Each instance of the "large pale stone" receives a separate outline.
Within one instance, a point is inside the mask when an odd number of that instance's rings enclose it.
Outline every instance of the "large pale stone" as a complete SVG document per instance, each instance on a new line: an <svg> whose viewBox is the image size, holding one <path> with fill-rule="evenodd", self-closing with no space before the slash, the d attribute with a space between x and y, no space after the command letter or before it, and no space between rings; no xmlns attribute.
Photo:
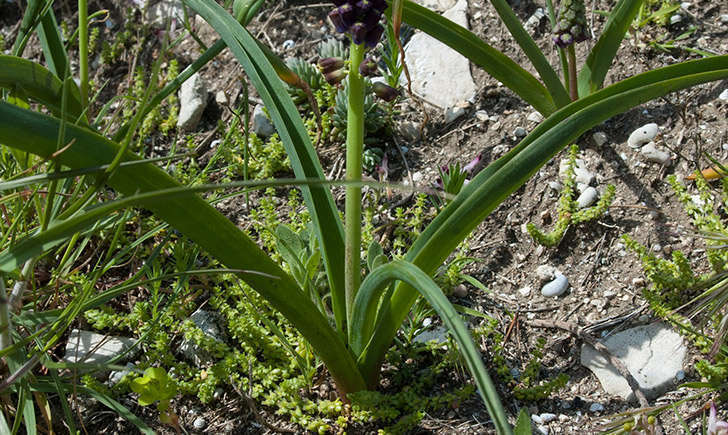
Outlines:
<svg viewBox="0 0 728 435"><path fill-rule="evenodd" d="M629 329L607 338L603 343L612 354L621 360L638 383L648 399L656 398L671 387L677 374L681 371L686 353L686 348L680 335L662 322ZM621 396L624 400L633 400L634 396L627 382L607 360L589 344L582 345L581 363L594 373L607 393Z"/></svg>
<svg viewBox="0 0 728 435"><path fill-rule="evenodd" d="M423 33L418 33L411 38L406 47L406 61L413 81L412 86L414 92L429 102L443 109L454 106L462 102L472 100L476 94L476 88L470 70L469 62L465 57L433 38ZM456 4L442 15L460 25L467 28L467 0L458 0Z"/></svg>
<svg viewBox="0 0 728 435"><path fill-rule="evenodd" d="M105 363L126 351L134 344L136 340L131 338L108 336L89 331L74 329L70 334L66 346L66 351L62 361L70 363L102 364Z"/></svg>
<svg viewBox="0 0 728 435"><path fill-rule="evenodd" d="M203 79L197 72L181 85L179 93L180 107L178 118L177 127L183 131L193 131L197 126L207 105L207 89Z"/></svg>

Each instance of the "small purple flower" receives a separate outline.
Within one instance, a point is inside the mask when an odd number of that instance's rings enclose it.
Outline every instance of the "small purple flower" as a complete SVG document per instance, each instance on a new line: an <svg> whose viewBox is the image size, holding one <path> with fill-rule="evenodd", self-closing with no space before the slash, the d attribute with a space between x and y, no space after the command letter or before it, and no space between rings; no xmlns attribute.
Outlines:
<svg viewBox="0 0 728 435"><path fill-rule="evenodd" d="M466 165L463 167L463 171L469 173L467 174L472 174L474 170L480 162L482 159L482 154L478 154L475 158Z"/></svg>
<svg viewBox="0 0 728 435"><path fill-rule="evenodd" d="M337 32L350 34L354 43L359 44L365 43L369 47L374 47L378 42L384 30L380 23L383 13L387 6L386 0L350 0L346 1L338 0L334 2L337 7L331 11L328 15L335 27Z"/></svg>
<svg viewBox="0 0 728 435"><path fill-rule="evenodd" d="M554 33L553 42L563 49L572 44L584 41L590 38L587 30L587 26L585 8L583 0L561 0L560 8Z"/></svg>
<svg viewBox="0 0 728 435"><path fill-rule="evenodd" d="M728 422L717 419L717 412L714 404L711 400L711 406L708 420L707 435L728 435Z"/></svg>

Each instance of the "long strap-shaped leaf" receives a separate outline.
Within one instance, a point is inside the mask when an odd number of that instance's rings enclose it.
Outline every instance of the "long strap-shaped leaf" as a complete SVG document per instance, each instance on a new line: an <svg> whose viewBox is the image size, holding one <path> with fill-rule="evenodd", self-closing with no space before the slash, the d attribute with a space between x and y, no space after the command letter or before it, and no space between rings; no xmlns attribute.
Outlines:
<svg viewBox="0 0 728 435"><path fill-rule="evenodd" d="M61 101L63 90L63 83L58 77L42 66L34 62L15 56L0 55L0 88L5 88L13 91L24 97L29 97L45 105L56 117L61 115ZM66 120L74 121L81 116L83 112L78 89L73 81L69 79L73 85L69 88L66 110Z"/></svg>
<svg viewBox="0 0 728 435"><path fill-rule="evenodd" d="M524 28L519 18L516 16L511 7L505 0L490 0L502 20L515 40L529 59L541 78L559 108L569 104L571 100L563 84L546 57L533 39Z"/></svg>
<svg viewBox="0 0 728 435"><path fill-rule="evenodd" d="M644 0L620 0L611 12L599 39L591 51L583 67L578 76L578 88L580 97L586 96L602 87L606 76L624 37L642 4Z"/></svg>
<svg viewBox="0 0 728 435"><path fill-rule="evenodd" d="M452 48L483 69L517 94L546 117L556 110L556 106L549 93L541 82L505 55L483 41L471 32L436 13L411 1L404 1L403 18L405 22L422 31Z"/></svg>
<svg viewBox="0 0 728 435"><path fill-rule="evenodd" d="M406 258L428 273L432 273L447 257L452 250L496 207L511 193L517 189L557 152L589 129L613 116L645 102L677 90L728 77L728 55L688 62L648 72L616 84L586 98L577 101L562 109L543 122L513 150L477 175L422 233L408 253ZM407 314L417 295L412 288L400 284L392 296L390 305L385 304L381 319L369 346L365 351L362 372L366 378L375 372L391 340Z"/></svg>
<svg viewBox="0 0 728 435"><path fill-rule="evenodd" d="M297 178L306 179L324 178L324 174L310 139L296 108L278 77L276 72L257 42L239 22L213 1L197 0L184 0L187 4L205 19L220 35L245 70L264 103L275 125L286 150ZM316 186L302 188L304 199L310 210L317 237L320 242L332 294L332 305L338 329L343 332L345 327L344 278L344 234L343 227L330 191L327 187Z"/></svg>
<svg viewBox="0 0 728 435"><path fill-rule="evenodd" d="M401 281L410 285L425 297L458 342L460 353L474 378L480 394L499 434L508 434L512 432L496 389L482 361L480 353L467 328L448 299L434 281L423 271L411 263L401 260L396 260L377 268L369 274L362 284L355 300L350 339L352 350L358 354L365 346L367 338L371 336L371 327L375 320L378 303L383 292L392 282Z"/></svg>
<svg viewBox="0 0 728 435"><path fill-rule="evenodd" d="M365 385L352 357L339 334L329 326L328 321L298 287L296 283L248 237L224 216L196 194L189 194L148 206L150 210L195 242L229 268L256 271L264 275L247 275L243 278L290 321L312 345L324 361L338 385L344 392L361 390ZM22 109L4 102L0 102L0 143L45 157L55 152L59 125L58 120L32 111ZM67 124L63 143L73 143L57 157L58 164L72 168L82 168L109 163L118 152L119 146L92 132ZM158 167L150 164L118 169L108 181L111 186L126 195L181 186ZM132 153L126 153L125 160L138 159ZM266 275L276 277L271 280Z"/></svg>

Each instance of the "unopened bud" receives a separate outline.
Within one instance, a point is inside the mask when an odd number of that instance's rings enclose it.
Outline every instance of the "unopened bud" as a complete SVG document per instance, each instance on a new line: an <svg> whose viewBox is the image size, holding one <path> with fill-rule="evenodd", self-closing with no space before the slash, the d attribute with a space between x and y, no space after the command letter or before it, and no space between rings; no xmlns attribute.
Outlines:
<svg viewBox="0 0 728 435"><path fill-rule="evenodd" d="M323 58L318 61L318 66L322 74L328 74L336 70L341 69L344 65L344 60L340 58L332 57Z"/></svg>
<svg viewBox="0 0 728 435"><path fill-rule="evenodd" d="M377 73L378 69L377 63L370 57L366 57L359 66L359 72L362 76L369 77L373 76Z"/></svg>
<svg viewBox="0 0 728 435"><path fill-rule="evenodd" d="M393 101L399 94L398 90L387 85L381 82L376 82L371 86L376 96L380 98L387 102Z"/></svg>
<svg viewBox="0 0 728 435"><path fill-rule="evenodd" d="M336 85L342 81L348 74L342 69L338 69L324 75L325 80L331 85Z"/></svg>

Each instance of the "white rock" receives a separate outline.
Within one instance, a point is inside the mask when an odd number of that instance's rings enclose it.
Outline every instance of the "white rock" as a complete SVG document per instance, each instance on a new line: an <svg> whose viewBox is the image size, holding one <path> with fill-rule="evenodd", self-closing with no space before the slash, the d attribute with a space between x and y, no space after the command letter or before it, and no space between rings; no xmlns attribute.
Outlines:
<svg viewBox="0 0 728 435"><path fill-rule="evenodd" d="M537 29L541 22L546 16L545 12L543 8L537 8L531 16L527 20L524 25L527 30L532 33Z"/></svg>
<svg viewBox="0 0 728 435"><path fill-rule="evenodd" d="M454 106L448 107L445 111L444 120L446 124L450 123L465 115L465 107L460 104Z"/></svg>
<svg viewBox="0 0 728 435"><path fill-rule="evenodd" d="M593 184L596 178L595 174L590 171L584 167L575 167L574 169L575 181L578 183L583 183L587 185Z"/></svg>
<svg viewBox="0 0 728 435"><path fill-rule="evenodd" d="M266 138L277 132L273 124L266 114L264 110L264 105L258 104L254 109L252 119L252 130L257 136L261 137Z"/></svg>
<svg viewBox="0 0 728 435"><path fill-rule="evenodd" d="M536 123L540 123L544 119L542 114L539 112L535 111L533 112L532 112L528 115L527 120Z"/></svg>
<svg viewBox="0 0 728 435"><path fill-rule="evenodd" d="M674 378L682 368L687 351L681 336L664 323L652 323L623 331L609 337L603 343L612 355L620 359L638 383L648 399L658 397L673 385ZM626 401L634 398L632 391L627 382L607 360L590 345L582 345L581 363L594 373L607 393L621 396Z"/></svg>
<svg viewBox="0 0 728 435"><path fill-rule="evenodd" d="M181 85L179 93L180 107L178 118L177 127L183 131L191 131L196 128L207 105L207 91L205 83L199 73L195 73Z"/></svg>
<svg viewBox="0 0 728 435"><path fill-rule="evenodd" d="M215 101L218 105L223 106L228 104L228 99L226 93L222 90L220 90L216 92L215 97Z"/></svg>
<svg viewBox="0 0 728 435"><path fill-rule="evenodd" d="M65 354L62 360L69 363L103 364L125 352L137 341L132 338L109 336L89 331L75 329L70 332L68 340L66 344ZM124 357L127 359L134 356L131 352Z"/></svg>
<svg viewBox="0 0 728 435"><path fill-rule="evenodd" d="M549 281L554 278L557 271L553 266L548 265L544 264L537 267L535 272L538 279L542 282Z"/></svg>
<svg viewBox="0 0 728 435"><path fill-rule="evenodd" d="M674 15L670 16L670 24L672 25L680 23L683 19L682 15L678 14L672 14Z"/></svg>
<svg viewBox="0 0 728 435"><path fill-rule="evenodd" d="M682 370L680 370L676 373L675 378L677 382L681 382L685 379L686 375L684 371Z"/></svg>
<svg viewBox="0 0 728 435"><path fill-rule="evenodd" d="M633 131L630 135L628 139L628 145L633 148L638 148L647 143L653 140L657 135L659 131L658 125L655 123L649 123Z"/></svg>
<svg viewBox="0 0 728 435"><path fill-rule="evenodd" d="M563 187L561 183L557 181L552 181L548 183L549 188L556 191L560 191L562 188Z"/></svg>
<svg viewBox="0 0 728 435"><path fill-rule="evenodd" d="M455 6L457 0L417 0L414 2L431 9L440 12L447 10Z"/></svg>
<svg viewBox="0 0 728 435"><path fill-rule="evenodd" d="M590 412L601 412L605 409L603 405L599 403L593 403L589 408Z"/></svg>
<svg viewBox="0 0 728 435"><path fill-rule="evenodd" d="M532 287L530 286L526 286L519 289L518 292L521 296L525 297L529 296L532 290Z"/></svg>
<svg viewBox="0 0 728 435"><path fill-rule="evenodd" d="M549 427L548 427L544 425L538 425L537 428L538 432L543 435L548 435L549 433Z"/></svg>
<svg viewBox="0 0 728 435"><path fill-rule="evenodd" d="M410 40L406 47L406 62L411 75L413 92L421 96L429 102L441 108L451 107L462 101L472 101L476 94L476 87L471 74L469 60L444 44L424 33L417 33ZM467 0L459 0L442 15L462 26L467 28Z"/></svg>
<svg viewBox="0 0 728 435"><path fill-rule="evenodd" d="M146 22L158 28L166 28L170 20L176 20L181 24L184 20L184 14L182 2L178 0L164 0L150 6L147 12Z"/></svg>
<svg viewBox="0 0 728 435"><path fill-rule="evenodd" d="M207 425L206 421L203 417L199 417L194 420L193 424L193 428L198 431L204 430Z"/></svg>
<svg viewBox="0 0 728 435"><path fill-rule="evenodd" d="M646 160L651 162L656 163L663 165L667 165L671 162L671 157L670 152L657 149L657 148L654 142L651 141L644 145L641 149L640 153L644 156Z"/></svg>
<svg viewBox="0 0 728 435"><path fill-rule="evenodd" d="M448 331L446 327L442 326L437 326L435 328L421 332L414 337L414 341L420 343L426 343L431 341L435 341L438 343L443 343L447 342L447 335Z"/></svg>
<svg viewBox="0 0 728 435"><path fill-rule="evenodd" d="M414 122L410 121L404 121L399 124L399 131L402 136L409 141L414 142L418 141L421 137L419 125Z"/></svg>
<svg viewBox="0 0 728 435"><path fill-rule="evenodd" d="M567 290L569 286L568 279L564 275L559 272L556 272L555 277L552 281L544 285L541 290L542 295L546 297L556 297L562 294Z"/></svg>
<svg viewBox="0 0 728 435"><path fill-rule="evenodd" d="M595 132L592 136L592 138L594 142L597 146L601 146L605 144L607 142L608 138L606 134L606 133L599 131Z"/></svg>
<svg viewBox="0 0 728 435"><path fill-rule="evenodd" d="M719 21L723 24L728 24L728 14L723 14L719 16Z"/></svg>
<svg viewBox="0 0 728 435"><path fill-rule="evenodd" d="M541 419L544 424L547 424L555 420L556 420L557 416L556 414L550 413L542 413L540 416Z"/></svg>
<svg viewBox="0 0 728 435"><path fill-rule="evenodd" d="M578 182L576 186L577 191L581 194L582 193L588 188L589 188L589 185L582 182Z"/></svg>
<svg viewBox="0 0 728 435"><path fill-rule="evenodd" d="M475 112L475 116L479 121L484 122L491 120L488 114L487 111L481 109Z"/></svg>
<svg viewBox="0 0 728 435"><path fill-rule="evenodd" d="M682 1L680 5L683 10L687 10L693 5L689 2L685 1L683 3Z"/></svg>
<svg viewBox="0 0 728 435"><path fill-rule="evenodd" d="M282 47L285 51L286 50L293 48L295 45L295 41L291 39L287 39L282 43Z"/></svg>
<svg viewBox="0 0 728 435"><path fill-rule="evenodd" d="M532 414L531 417L532 421L538 425L544 424L543 423L541 416L537 414Z"/></svg>
<svg viewBox="0 0 728 435"><path fill-rule="evenodd" d="M218 324L218 318L216 313L199 309L190 315L189 320L193 322L195 326L201 330L204 335L219 342L223 342L225 334ZM178 348L180 353L189 361L193 362L198 367L207 364L213 361L213 357L205 352L197 345L193 341L184 339Z"/></svg>
<svg viewBox="0 0 728 435"><path fill-rule="evenodd" d="M589 186L583 191L577 199L577 204L579 209L582 209L588 207L596 202L599 196L598 191L593 187Z"/></svg>
<svg viewBox="0 0 728 435"><path fill-rule="evenodd" d="M126 365L124 370L117 370L110 372L108 380L110 385L113 386L117 384L122 380L124 376L131 373L135 366L133 363L129 362Z"/></svg>
<svg viewBox="0 0 728 435"><path fill-rule="evenodd" d="M725 89L720 93L718 98L723 101L724 101L728 102L728 89Z"/></svg>

